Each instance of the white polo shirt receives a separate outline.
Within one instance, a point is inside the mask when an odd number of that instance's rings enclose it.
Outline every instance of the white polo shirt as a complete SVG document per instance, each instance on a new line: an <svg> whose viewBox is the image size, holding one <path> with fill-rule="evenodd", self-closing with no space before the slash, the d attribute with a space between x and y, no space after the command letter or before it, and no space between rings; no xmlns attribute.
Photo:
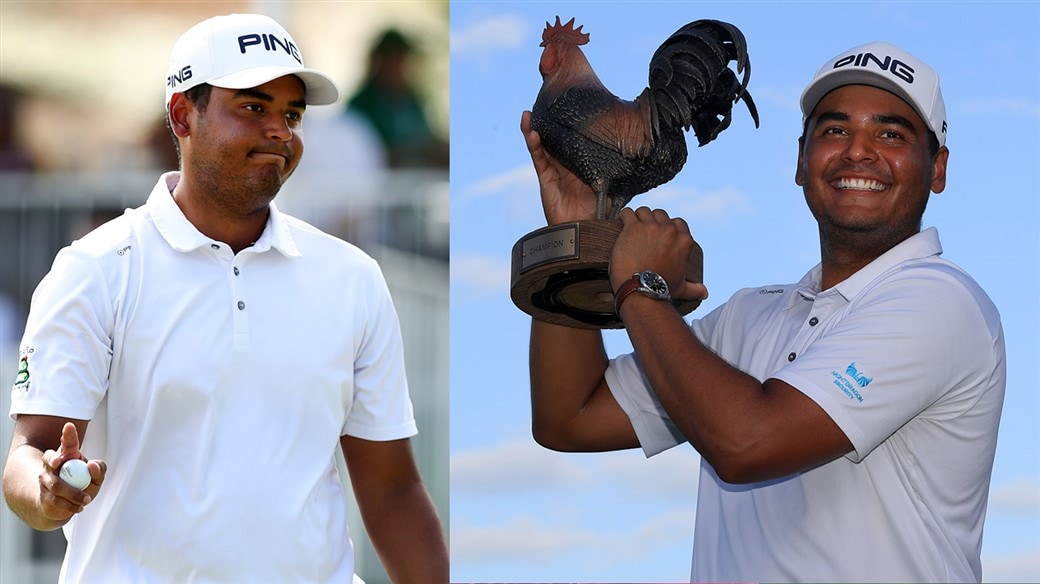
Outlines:
<svg viewBox="0 0 1040 584"><path fill-rule="evenodd" d="M820 267L813 268L799 283L740 290L727 303L691 325L696 336L728 362L762 381L775 377L795 387L819 404L847 435L856 450L823 466L781 479L750 485L731 485L721 482L709 464L702 461L697 506L692 581L979 581L983 524L1005 385L1004 341L998 311L978 284L957 266L940 258L941 247L934 227L911 237L833 288L820 292ZM625 355L611 362L606 378L613 393L630 418L648 457L685 441L654 396L633 355Z"/></svg>
<svg viewBox="0 0 1040 584"><path fill-rule="evenodd" d="M407 438L417 433L406 383L398 319L377 263L357 248L271 208L269 222L257 243L235 255L227 245L207 238L188 222L170 195L178 173L168 173L159 180L144 206L129 211L61 251L34 295L22 346L22 371L12 392L11 415L39 414L91 420L82 447L87 457L105 459L109 469L100 495L65 527L69 545L62 573L63 581L206 582L349 582L353 573L353 554L334 457L342 434L377 441Z"/></svg>

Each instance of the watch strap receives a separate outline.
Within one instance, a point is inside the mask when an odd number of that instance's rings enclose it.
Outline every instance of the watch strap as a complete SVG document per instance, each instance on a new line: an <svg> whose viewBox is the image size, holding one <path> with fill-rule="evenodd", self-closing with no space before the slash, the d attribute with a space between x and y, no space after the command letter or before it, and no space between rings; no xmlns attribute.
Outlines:
<svg viewBox="0 0 1040 584"><path fill-rule="evenodd" d="M615 294L614 301L615 314L620 315L620 307L623 301L634 292L638 292L657 300L670 300L667 290L667 285L664 284L665 292L659 292L652 289L644 283L644 277L648 277L664 283L662 278L652 271L645 271L643 272L638 272L622 283Z"/></svg>
<svg viewBox="0 0 1040 584"><path fill-rule="evenodd" d="M622 303L627 297L638 289L641 285L641 278L639 273L636 273L626 280L620 285L615 293L614 302L615 314L620 315L620 307Z"/></svg>

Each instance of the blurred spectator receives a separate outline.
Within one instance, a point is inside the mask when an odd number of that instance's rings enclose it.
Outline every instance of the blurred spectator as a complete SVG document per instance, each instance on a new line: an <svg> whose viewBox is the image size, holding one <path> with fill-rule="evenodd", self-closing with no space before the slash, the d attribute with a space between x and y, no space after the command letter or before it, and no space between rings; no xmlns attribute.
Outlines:
<svg viewBox="0 0 1040 584"><path fill-rule="evenodd" d="M148 151L149 162L156 170L167 171L179 170L179 159L173 135L168 125L167 115L164 111L151 125L145 138L145 145Z"/></svg>
<svg viewBox="0 0 1040 584"><path fill-rule="evenodd" d="M390 29L383 33L370 51L366 79L356 93L348 100L347 108L361 114L371 122L382 140L387 152L390 167L446 167L448 163L448 144L432 132L425 114L424 105L413 83L411 65L416 52L411 42L398 30Z"/></svg>
<svg viewBox="0 0 1040 584"><path fill-rule="evenodd" d="M25 315L22 313L17 304L8 294L0 291L0 349L5 351L3 358L9 357L12 352L8 350L11 347L16 347L22 335Z"/></svg>
<svg viewBox="0 0 1040 584"><path fill-rule="evenodd" d="M333 234L363 248L369 248L378 238L378 219L379 200L386 178L387 160L381 141L371 125L357 113L351 110L343 111L336 106L311 106L304 115L303 138L306 153L277 200L279 207L325 231Z"/></svg>
<svg viewBox="0 0 1040 584"><path fill-rule="evenodd" d="M31 154L22 144L17 133L16 122L19 118L18 111L23 96L20 91L6 84L0 84L0 171L31 171L35 169L36 165Z"/></svg>

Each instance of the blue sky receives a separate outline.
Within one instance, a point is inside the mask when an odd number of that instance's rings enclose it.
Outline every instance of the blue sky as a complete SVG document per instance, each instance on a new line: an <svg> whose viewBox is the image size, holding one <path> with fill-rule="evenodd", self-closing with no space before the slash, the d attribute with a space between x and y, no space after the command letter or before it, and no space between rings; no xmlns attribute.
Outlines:
<svg viewBox="0 0 1040 584"><path fill-rule="evenodd" d="M633 201L685 217L705 252L705 279L712 296L691 318L709 311L741 287L796 280L819 261L816 227L793 180L800 121L797 98L821 62L844 49L874 40L890 40L938 69L948 110L950 159L946 192L932 198L924 223L939 228L946 256L972 273L1001 309L1008 350L1008 386L996 457L983 552L985 581L1040 581L1040 406L1037 364L1040 353L1040 195L1036 174L1040 161L1040 4L1033 2L701 2L455 2L451 3L451 391L452 461L451 536L453 581L687 581L689 574L698 457L690 447L680 447L647 461L639 451L589 455L559 454L540 449L530 438L527 349L530 319L509 301L509 251L518 238L543 225L535 177L518 129L521 110L530 109L541 82L537 69L541 31L546 20L574 17L592 37L584 51L604 84L622 98L633 99L645 85L650 55L665 38L685 23L705 17L736 23L748 39L752 70L749 89L758 106L763 126L756 130L742 106L735 109L733 124L713 144L694 150L677 179ZM606 343L611 354L631 350L623 331L609 331Z"/></svg>

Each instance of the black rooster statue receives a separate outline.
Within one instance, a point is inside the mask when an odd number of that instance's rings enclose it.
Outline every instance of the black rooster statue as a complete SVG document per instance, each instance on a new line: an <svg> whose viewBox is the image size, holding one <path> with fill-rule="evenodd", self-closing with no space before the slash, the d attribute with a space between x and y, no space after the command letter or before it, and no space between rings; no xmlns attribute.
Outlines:
<svg viewBox="0 0 1040 584"><path fill-rule="evenodd" d="M649 86L633 101L620 100L601 83L579 46L588 43L589 35L574 27L574 18L562 25L558 16L554 25L546 24L541 45L544 49L538 66L544 81L532 109L531 127L538 132L545 150L591 187L597 197L597 219L607 217L607 199L611 201L610 218L614 219L634 196L672 180L688 159L684 132L692 128L701 147L715 139L731 122L732 105L743 99L757 127L759 122L757 109L746 88L751 73L744 35L734 25L714 20L698 20L682 27L662 44L650 59ZM734 60L737 73L743 73L741 80L728 66Z"/></svg>

